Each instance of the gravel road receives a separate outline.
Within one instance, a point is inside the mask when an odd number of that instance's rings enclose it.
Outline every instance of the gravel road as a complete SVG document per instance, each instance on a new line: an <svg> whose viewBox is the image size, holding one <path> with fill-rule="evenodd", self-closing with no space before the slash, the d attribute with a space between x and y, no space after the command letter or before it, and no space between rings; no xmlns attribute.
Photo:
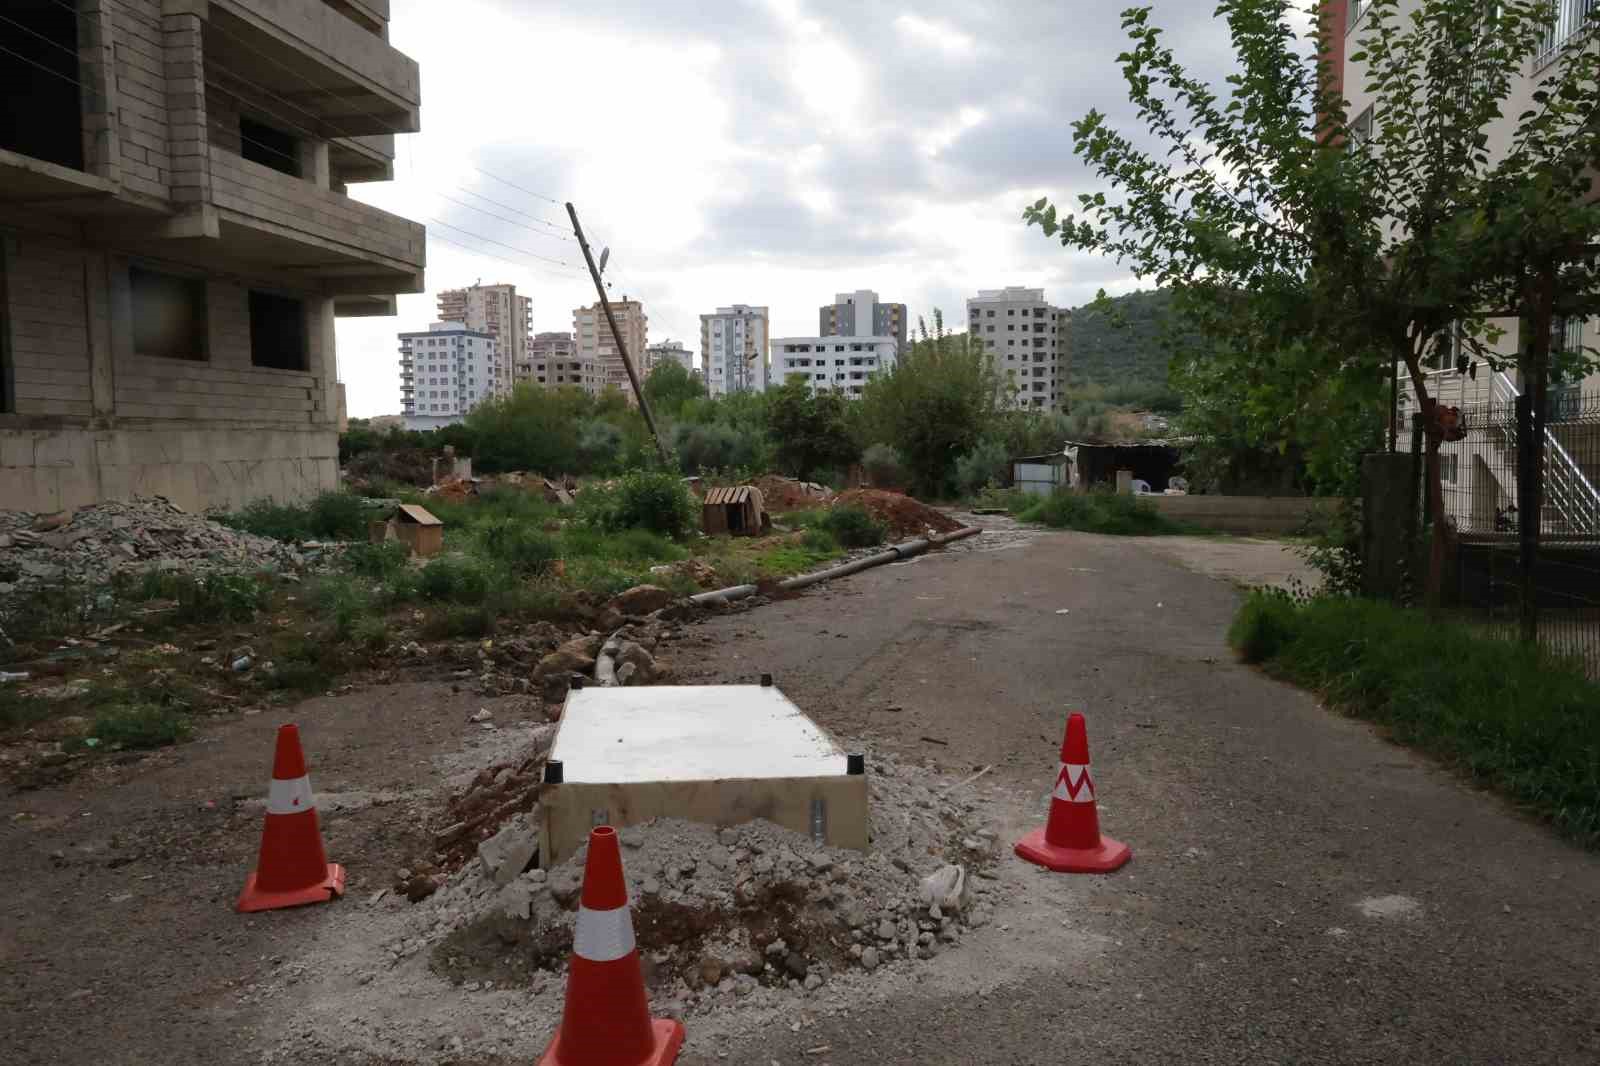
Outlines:
<svg viewBox="0 0 1600 1066"><path fill-rule="evenodd" d="M1232 662L1222 637L1239 595L1232 584L1178 566L1169 547L1075 533L992 540L1005 549L937 555L869 572L809 596L711 622L706 674L731 680L764 670L828 727L960 769L993 763L997 779L1018 789L1017 827L1037 816L1068 708L1087 713L1104 827L1135 848L1133 864L1109 878L1037 876L1048 917L988 944L1059 959L994 988L963 971L908 998L863 1003L846 1018L820 1018L800 1030L732 1041L702 1062L975 1064L980 1063L1597 1063L1600 1048L1600 859L1571 848L1507 808L1297 691Z"/></svg>

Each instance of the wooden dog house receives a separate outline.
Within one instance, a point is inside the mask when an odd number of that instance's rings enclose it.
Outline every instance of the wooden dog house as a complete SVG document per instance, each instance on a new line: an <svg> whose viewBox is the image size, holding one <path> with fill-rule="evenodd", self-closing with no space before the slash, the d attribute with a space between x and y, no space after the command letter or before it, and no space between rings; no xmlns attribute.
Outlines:
<svg viewBox="0 0 1600 1066"><path fill-rule="evenodd" d="M753 485L732 487L714 487L707 490L702 503L702 529L707 535L726 534L752 536L759 535L766 524L762 495Z"/></svg>

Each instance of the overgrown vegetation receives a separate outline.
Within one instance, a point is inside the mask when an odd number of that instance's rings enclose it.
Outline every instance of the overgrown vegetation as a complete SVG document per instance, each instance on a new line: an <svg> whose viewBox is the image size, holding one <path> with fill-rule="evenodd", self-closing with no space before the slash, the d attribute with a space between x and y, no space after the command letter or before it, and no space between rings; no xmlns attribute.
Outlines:
<svg viewBox="0 0 1600 1066"><path fill-rule="evenodd" d="M1230 630L1228 639L1246 661L1262 664L1268 672L1319 692L1334 705L1385 727L1393 739L1436 756L1477 782L1497 790L1590 848L1600 847L1600 689L1579 668L1535 648L1487 635L1463 624L1440 622L1422 611L1348 597L1325 596L1297 603L1281 592L1256 591L1244 602Z"/></svg>
<svg viewBox="0 0 1600 1066"><path fill-rule="evenodd" d="M254 501L239 512L219 516L219 521L235 529L287 542L355 540L365 539L369 514L357 496L344 492L326 492L302 506L281 504L268 500Z"/></svg>
<svg viewBox="0 0 1600 1066"><path fill-rule="evenodd" d="M876 546L882 543L887 535L887 527L878 521L863 507L851 505L839 505L826 510L817 524L817 529L825 533L840 546L847 548L860 548Z"/></svg>
<svg viewBox="0 0 1600 1066"><path fill-rule="evenodd" d="M1101 492L1086 493L1056 492L1027 507L1017 516L1023 521L1040 523L1055 528L1114 535L1145 536L1193 532L1188 526L1166 517L1152 504L1135 496Z"/></svg>

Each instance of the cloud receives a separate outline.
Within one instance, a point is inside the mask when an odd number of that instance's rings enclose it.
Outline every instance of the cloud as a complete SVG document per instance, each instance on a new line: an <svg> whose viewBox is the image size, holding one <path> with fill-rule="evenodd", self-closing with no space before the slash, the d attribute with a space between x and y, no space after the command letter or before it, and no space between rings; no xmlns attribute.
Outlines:
<svg viewBox="0 0 1600 1066"><path fill-rule="evenodd" d="M571 329L571 309L595 298L576 246L563 238L568 198L576 203L595 247L612 247L611 286L645 301L652 341L673 337L696 347L700 313L736 302L771 306L774 336L814 331L817 307L838 292L867 286L923 315L941 306L950 322L962 321L965 297L977 289L1019 284L1045 287L1053 300L1070 306L1133 283L1119 264L1067 251L1021 223L1021 206L1045 194L1067 203L1094 184L1072 151L1070 123L1095 107L1122 124L1130 117L1117 55L1126 44L1115 5L1084 0L729 0L711 5L680 0L619 0L596 6L549 0L394 0L390 39L422 65L423 132L400 139L395 182L354 187L353 195L430 225L428 294L401 298L399 318L341 321L340 362L354 415L398 410L396 332L424 328L434 313L434 292L478 280L514 282L534 300L534 330ZM1154 17L1190 68L1217 84L1230 69L1227 35L1207 3L1156 0Z"/></svg>

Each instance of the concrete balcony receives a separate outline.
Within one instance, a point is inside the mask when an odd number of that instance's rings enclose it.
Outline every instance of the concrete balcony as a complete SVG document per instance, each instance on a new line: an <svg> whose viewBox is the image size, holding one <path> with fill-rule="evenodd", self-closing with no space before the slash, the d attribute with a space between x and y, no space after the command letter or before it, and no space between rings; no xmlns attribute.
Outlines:
<svg viewBox="0 0 1600 1066"><path fill-rule="evenodd" d="M334 296L385 302L394 293L423 292L423 271L426 259L424 226L245 159L213 145L209 149L213 204L217 212L222 253L234 261L290 272L304 278L308 286Z"/></svg>
<svg viewBox="0 0 1600 1066"><path fill-rule="evenodd" d="M362 136L415 131L419 128L420 82L418 65L373 31L320 0L211 0L203 38L207 64L218 66L292 104L298 116L322 123L325 137Z"/></svg>

